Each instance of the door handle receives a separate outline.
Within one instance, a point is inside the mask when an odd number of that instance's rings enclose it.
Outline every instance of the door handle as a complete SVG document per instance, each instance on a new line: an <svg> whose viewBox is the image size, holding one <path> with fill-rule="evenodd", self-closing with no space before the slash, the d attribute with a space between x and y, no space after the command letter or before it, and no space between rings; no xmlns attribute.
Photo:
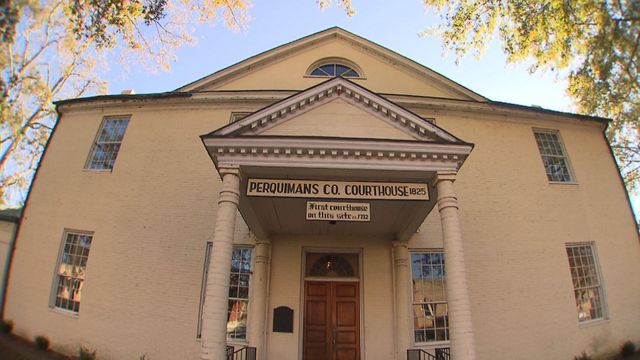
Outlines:
<svg viewBox="0 0 640 360"><path fill-rule="evenodd" d="M336 349L336 331L334 328L333 333L332 340L333 350L335 353Z"/></svg>

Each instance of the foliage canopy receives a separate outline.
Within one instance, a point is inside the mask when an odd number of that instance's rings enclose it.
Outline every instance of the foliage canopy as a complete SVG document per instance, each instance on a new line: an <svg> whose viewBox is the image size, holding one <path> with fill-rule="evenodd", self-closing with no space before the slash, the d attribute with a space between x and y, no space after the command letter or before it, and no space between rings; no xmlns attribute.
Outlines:
<svg viewBox="0 0 640 360"><path fill-rule="evenodd" d="M125 64L129 58L135 58L136 63L143 63L151 70L160 67L167 69L178 47L192 42L192 24L211 22L220 17L228 28L239 28L245 26L245 16L250 4L247 0L70 0L14 0L4 2L0 14L0 204L18 204L24 201L25 192L32 179L33 173L56 120L53 101L65 98L79 97L89 93L100 93L106 90L106 84L100 77L100 70L105 69L114 56L120 57Z"/></svg>
<svg viewBox="0 0 640 360"><path fill-rule="evenodd" d="M480 56L495 36L499 37L509 62L532 61L530 71L551 70L568 75L568 93L574 100L580 112L612 119L607 134L611 143L625 181L630 190L638 189L640 181L640 126L640 84L639 80L640 60L639 52L640 34L640 1L634 0L605 1L601 0L543 0L539 1L519 0L423 0L425 7L440 14L442 22L437 26L423 33L441 35L446 50L453 51L459 59L470 52Z"/></svg>

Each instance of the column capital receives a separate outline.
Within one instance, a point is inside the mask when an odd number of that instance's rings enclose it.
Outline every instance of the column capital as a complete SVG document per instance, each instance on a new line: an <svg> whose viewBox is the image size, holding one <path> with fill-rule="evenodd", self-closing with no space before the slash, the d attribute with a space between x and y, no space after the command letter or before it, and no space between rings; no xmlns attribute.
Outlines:
<svg viewBox="0 0 640 360"><path fill-rule="evenodd" d="M271 246L271 241L268 239L260 238L256 238L255 240L255 244L258 246Z"/></svg>
<svg viewBox="0 0 640 360"><path fill-rule="evenodd" d="M453 171L438 171L432 182L432 185L435 186L440 182L442 181L446 181L455 182L455 181L457 177L457 172Z"/></svg>
<svg viewBox="0 0 640 360"><path fill-rule="evenodd" d="M392 241L392 246L395 248L403 248L408 249L408 241Z"/></svg>
<svg viewBox="0 0 640 360"><path fill-rule="evenodd" d="M271 245L271 241L269 238L263 237L259 237L255 235L251 230L249 233L249 237L254 241L255 245L264 245L269 246Z"/></svg>
<svg viewBox="0 0 640 360"><path fill-rule="evenodd" d="M239 166L233 165L225 165L223 166L219 166L218 171L221 176L222 180L222 186L219 193L218 204L221 204L225 202L233 203L236 208L238 207L240 196L240 187Z"/></svg>
<svg viewBox="0 0 640 360"><path fill-rule="evenodd" d="M407 241L392 241L394 261L396 267L401 266L408 266L409 262L409 258L408 243Z"/></svg>
<svg viewBox="0 0 640 360"><path fill-rule="evenodd" d="M220 175L223 176L227 174L233 174L239 176L240 172L240 168L238 165L228 164L221 164L217 167Z"/></svg>

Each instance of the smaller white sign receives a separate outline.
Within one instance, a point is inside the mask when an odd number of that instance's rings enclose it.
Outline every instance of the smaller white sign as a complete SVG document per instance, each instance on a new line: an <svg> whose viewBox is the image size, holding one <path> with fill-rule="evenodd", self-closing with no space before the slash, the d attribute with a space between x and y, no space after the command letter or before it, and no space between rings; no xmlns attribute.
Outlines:
<svg viewBox="0 0 640 360"><path fill-rule="evenodd" d="M370 203L337 202L329 202L307 201L306 204L306 220L329 221L344 221L367 222L371 220L370 213Z"/></svg>

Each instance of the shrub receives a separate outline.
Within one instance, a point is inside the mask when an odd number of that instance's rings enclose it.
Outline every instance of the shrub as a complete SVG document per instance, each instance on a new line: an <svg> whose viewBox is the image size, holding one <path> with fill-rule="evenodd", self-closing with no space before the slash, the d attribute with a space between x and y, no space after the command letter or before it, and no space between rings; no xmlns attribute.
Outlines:
<svg viewBox="0 0 640 360"><path fill-rule="evenodd" d="M588 355L583 351L579 356L575 356L574 359L575 360L591 360L591 357Z"/></svg>
<svg viewBox="0 0 640 360"><path fill-rule="evenodd" d="M89 349L82 346L80 346L79 353L79 359L77 360L95 360L96 358L96 350L92 351Z"/></svg>
<svg viewBox="0 0 640 360"><path fill-rule="evenodd" d="M633 342L629 341L627 341L622 345L621 349L621 353L622 357L626 358L627 357L631 357L636 351L636 346Z"/></svg>
<svg viewBox="0 0 640 360"><path fill-rule="evenodd" d="M44 351L48 350L50 343L49 339L47 337L43 336L36 336L34 340L35 344L37 348Z"/></svg>
<svg viewBox="0 0 640 360"><path fill-rule="evenodd" d="M0 322L0 332L3 333L8 334L12 332L14 325L13 321L9 320L3 320L1 321Z"/></svg>

